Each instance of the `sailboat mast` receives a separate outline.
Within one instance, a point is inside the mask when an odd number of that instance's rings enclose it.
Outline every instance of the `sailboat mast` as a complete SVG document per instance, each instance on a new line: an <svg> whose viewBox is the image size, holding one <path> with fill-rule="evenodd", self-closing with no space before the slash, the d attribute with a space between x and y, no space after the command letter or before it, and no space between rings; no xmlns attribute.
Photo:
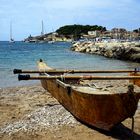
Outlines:
<svg viewBox="0 0 140 140"><path fill-rule="evenodd" d="M12 40L12 22L10 22L10 40Z"/></svg>
<svg viewBox="0 0 140 140"><path fill-rule="evenodd" d="M42 19L42 28L41 35L44 35L44 24Z"/></svg>
<svg viewBox="0 0 140 140"><path fill-rule="evenodd" d="M13 37L12 36L12 20L10 23L10 41L9 42L13 43L14 41Z"/></svg>

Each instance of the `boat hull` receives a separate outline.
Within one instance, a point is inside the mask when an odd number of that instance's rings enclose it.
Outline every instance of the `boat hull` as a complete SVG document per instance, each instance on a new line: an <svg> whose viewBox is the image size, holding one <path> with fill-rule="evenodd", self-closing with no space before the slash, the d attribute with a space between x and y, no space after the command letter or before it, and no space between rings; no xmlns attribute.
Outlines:
<svg viewBox="0 0 140 140"><path fill-rule="evenodd" d="M70 112L78 119L84 123L88 124L89 125L94 126L98 128L106 130L110 130L112 127L126 119L126 118L131 117L134 115L137 108L138 100L134 97L136 96L129 95L128 93L116 94L110 94L106 95L98 94L91 94L80 92L76 90L68 85L64 83L59 80L41 80L42 85L47 91L51 93L53 97L54 97Z"/></svg>
<svg viewBox="0 0 140 140"><path fill-rule="evenodd" d="M74 87L71 83L76 82L72 79L70 80L62 79L44 79L40 81L44 89L51 93L53 97L57 99L60 103L79 120L84 123L101 129L108 130L112 129L115 125L130 117L133 117L137 108L137 106L139 98L136 98L136 94L131 91L131 90L127 93L114 93L107 92L103 93L103 91L97 90L97 91L92 88L81 86L79 89L79 85L75 85ZM39 70L51 69L51 68L47 66L44 62L41 61L38 65ZM90 91L86 90L83 88L90 89ZM48 76L50 75L46 73L47 77Z"/></svg>

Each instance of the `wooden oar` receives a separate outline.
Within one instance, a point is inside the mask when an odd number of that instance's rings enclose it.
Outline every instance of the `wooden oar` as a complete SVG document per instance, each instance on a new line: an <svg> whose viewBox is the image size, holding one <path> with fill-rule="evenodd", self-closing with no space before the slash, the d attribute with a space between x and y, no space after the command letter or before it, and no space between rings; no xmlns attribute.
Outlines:
<svg viewBox="0 0 140 140"><path fill-rule="evenodd" d="M95 80L125 80L136 79L140 79L140 76L86 76L88 75L84 76L66 76L62 75L54 76L37 76L23 75L19 75L18 78L20 80L40 80L47 79L45 80L58 79L63 79L61 80L68 79L80 79Z"/></svg>
<svg viewBox="0 0 140 140"><path fill-rule="evenodd" d="M14 74L27 73L31 73L29 74L34 73L123 73L136 72L140 72L140 70L49 70L41 71L35 70L37 71L33 70L35 71L31 70L27 70L15 69L13 71Z"/></svg>

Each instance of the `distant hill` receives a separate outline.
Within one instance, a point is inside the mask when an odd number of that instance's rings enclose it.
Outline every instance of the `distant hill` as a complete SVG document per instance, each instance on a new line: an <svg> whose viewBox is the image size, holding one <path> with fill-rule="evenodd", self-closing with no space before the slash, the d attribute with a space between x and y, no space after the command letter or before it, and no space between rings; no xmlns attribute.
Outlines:
<svg viewBox="0 0 140 140"><path fill-rule="evenodd" d="M87 34L89 30L90 31L96 31L94 30L99 31L106 31L106 27L95 25L78 25L74 24L76 25L68 25L61 27L55 31L60 35L63 35L68 36L66 35L71 35L79 37L83 34Z"/></svg>

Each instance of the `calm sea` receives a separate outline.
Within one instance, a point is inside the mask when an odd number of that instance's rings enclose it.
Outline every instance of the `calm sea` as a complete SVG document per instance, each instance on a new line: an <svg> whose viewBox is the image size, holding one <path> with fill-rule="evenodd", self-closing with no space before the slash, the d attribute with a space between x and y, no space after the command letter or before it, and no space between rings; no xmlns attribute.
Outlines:
<svg viewBox="0 0 140 140"><path fill-rule="evenodd" d="M40 81L20 81L20 83L17 79L17 75L14 75L12 71L16 68L21 69L28 70L37 69L36 64L37 61L41 58L45 61L46 61L48 65L55 68L64 69L94 69L98 70L119 69L131 69L140 66L140 64L138 63L128 62L117 60L106 58L101 56L85 54L71 51L70 52L70 48L71 44L69 43L61 42L52 44L44 43L31 43L17 42L13 43L5 42L0 42L0 87L8 87L24 85L37 83Z"/></svg>

